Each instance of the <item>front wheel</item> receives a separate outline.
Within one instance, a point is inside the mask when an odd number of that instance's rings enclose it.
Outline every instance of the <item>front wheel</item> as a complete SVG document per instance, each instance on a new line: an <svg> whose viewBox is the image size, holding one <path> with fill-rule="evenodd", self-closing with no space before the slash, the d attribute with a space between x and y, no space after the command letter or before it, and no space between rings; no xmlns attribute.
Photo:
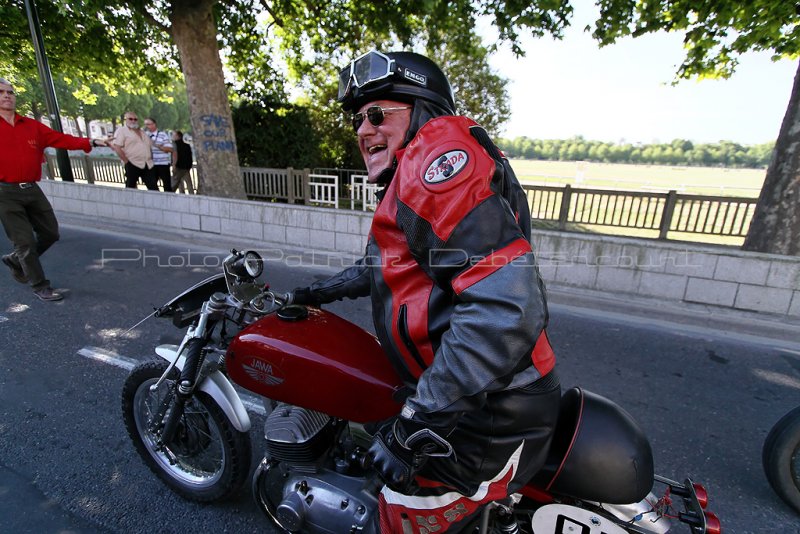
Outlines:
<svg viewBox="0 0 800 534"><path fill-rule="evenodd" d="M770 431L765 441L762 452L762 462L768 480L773 489L783 500L800 513L800 407L797 407L780 419Z"/></svg>
<svg viewBox="0 0 800 534"><path fill-rule="evenodd" d="M160 421L155 421L160 411L162 420L174 405L175 385L180 375L174 368L156 391L150 389L165 372L169 364L165 361L151 361L137 365L126 379L122 393L122 408L125 425L137 451L151 470L177 493L188 499L200 502L210 502L230 497L241 489L250 470L251 450L249 434L237 431L210 396L198 391L187 401L173 438L167 443L160 443Z"/></svg>

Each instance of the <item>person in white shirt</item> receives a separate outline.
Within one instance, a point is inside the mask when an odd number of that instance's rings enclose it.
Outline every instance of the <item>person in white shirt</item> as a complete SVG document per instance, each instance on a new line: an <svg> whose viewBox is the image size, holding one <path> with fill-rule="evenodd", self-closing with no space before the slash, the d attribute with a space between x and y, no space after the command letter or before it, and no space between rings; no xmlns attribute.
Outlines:
<svg viewBox="0 0 800 534"><path fill-rule="evenodd" d="M170 135L163 131L158 130L156 120L151 117L147 117L144 122L146 133L150 138L152 146L152 157L154 165L153 169L156 179L156 183L160 179L165 192L172 192L171 177L172 152L174 151Z"/></svg>

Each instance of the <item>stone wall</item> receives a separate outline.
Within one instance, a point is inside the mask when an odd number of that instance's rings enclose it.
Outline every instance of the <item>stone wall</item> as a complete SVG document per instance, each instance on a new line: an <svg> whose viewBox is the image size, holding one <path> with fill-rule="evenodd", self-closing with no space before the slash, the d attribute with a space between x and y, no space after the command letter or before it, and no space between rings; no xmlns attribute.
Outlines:
<svg viewBox="0 0 800 534"><path fill-rule="evenodd" d="M616 296L630 295L771 314L795 319L800 317L800 258L745 252L730 248L595 235L536 230L533 239L543 278L550 285L612 293ZM131 222L200 235L252 239L255 244L358 255L363 252L372 217L372 213L284 204L233 200L88 185L47 180L40 183L58 212L111 219L118 223Z"/></svg>
<svg viewBox="0 0 800 534"><path fill-rule="evenodd" d="M543 278L558 285L608 292L618 295L630 295L796 317L800 317L800 258L740 251L733 248L583 234L542 231L535 231L533 240Z"/></svg>

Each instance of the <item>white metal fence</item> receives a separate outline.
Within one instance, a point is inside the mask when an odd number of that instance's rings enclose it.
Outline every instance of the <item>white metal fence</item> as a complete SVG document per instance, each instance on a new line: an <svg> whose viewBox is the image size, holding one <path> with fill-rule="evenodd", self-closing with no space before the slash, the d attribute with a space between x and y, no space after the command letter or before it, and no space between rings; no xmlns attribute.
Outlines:
<svg viewBox="0 0 800 534"><path fill-rule="evenodd" d="M316 174L308 174L308 199L310 203L322 205L329 205L335 208L339 207L339 182L338 177L334 175Z"/></svg>
<svg viewBox="0 0 800 534"><path fill-rule="evenodd" d="M350 209L356 209L360 204L362 211L373 210L377 207L377 198L378 184L371 184L367 182L367 176L350 174Z"/></svg>

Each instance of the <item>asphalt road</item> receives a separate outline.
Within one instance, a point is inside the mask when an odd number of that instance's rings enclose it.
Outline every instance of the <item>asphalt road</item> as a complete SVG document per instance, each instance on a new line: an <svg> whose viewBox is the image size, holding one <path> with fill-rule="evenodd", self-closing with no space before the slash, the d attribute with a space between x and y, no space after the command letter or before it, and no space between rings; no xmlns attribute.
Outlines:
<svg viewBox="0 0 800 534"><path fill-rule="evenodd" d="M228 503L197 505L177 497L151 474L136 454L120 418L120 393L126 372L119 367L84 357L88 347L139 360L149 358L154 345L182 335L166 321L151 319L129 334L123 332L179 291L213 273L227 243L213 249L186 242L161 241L63 225L62 238L44 257L44 266L55 288L64 288L67 298L59 303L40 303L29 290L0 269L0 424L0 533L273 532L246 492ZM774 422L800 402L800 346L739 339L721 330L685 329L664 323L555 305L551 309L550 337L559 359L558 367L564 387L578 384L622 404L640 423L652 442L658 474L681 480L688 476L707 485L713 510L721 517L726 532L800 532L800 519L771 492L760 466L761 443ZM277 250L262 250L268 260L266 278L276 290L287 290L323 275L328 269L307 267ZM369 303L362 299L329 307L365 327L369 327ZM255 416L252 433L255 456L260 452L262 422ZM0 236L0 251L10 248L4 237Z"/></svg>

